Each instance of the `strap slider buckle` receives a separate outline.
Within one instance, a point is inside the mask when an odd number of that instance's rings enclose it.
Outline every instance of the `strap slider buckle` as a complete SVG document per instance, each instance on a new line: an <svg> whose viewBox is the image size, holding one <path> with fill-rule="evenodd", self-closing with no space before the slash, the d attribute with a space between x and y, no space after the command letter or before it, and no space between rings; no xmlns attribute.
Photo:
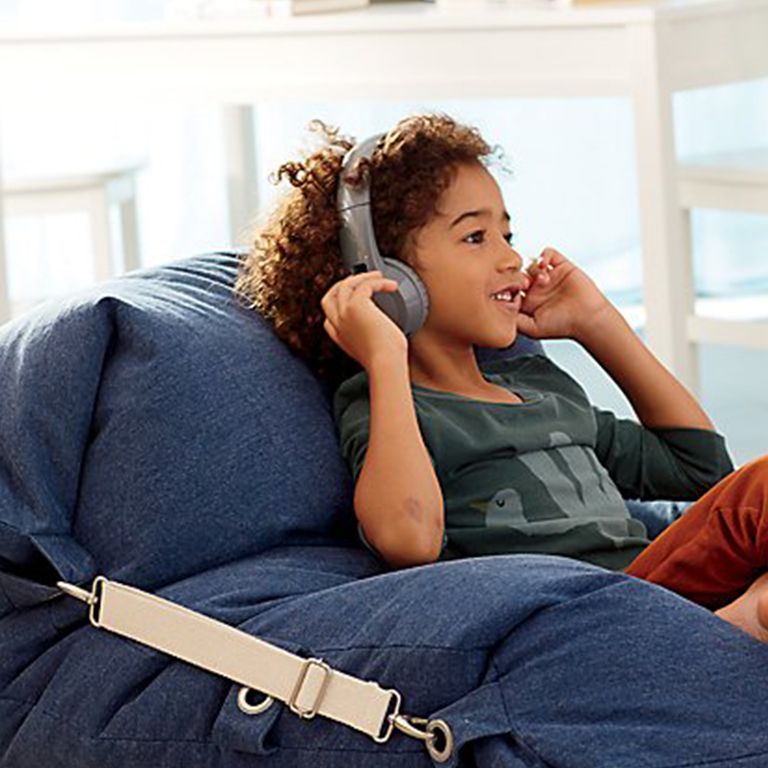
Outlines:
<svg viewBox="0 0 768 768"><path fill-rule="evenodd" d="M288 700L288 704L291 711L305 719L311 719L318 713L321 702L326 689L330 681L332 671L331 667L321 659L311 658L305 660L298 678L291 695ZM303 708L297 704L297 700L302 687L308 675L310 670L313 666L319 668L323 673L323 679L316 694L314 702L310 708Z"/></svg>

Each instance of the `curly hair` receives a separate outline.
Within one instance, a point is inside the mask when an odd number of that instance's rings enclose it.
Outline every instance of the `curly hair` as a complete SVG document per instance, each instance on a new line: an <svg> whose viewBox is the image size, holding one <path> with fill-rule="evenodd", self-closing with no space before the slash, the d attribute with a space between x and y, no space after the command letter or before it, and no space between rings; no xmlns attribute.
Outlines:
<svg viewBox="0 0 768 768"><path fill-rule="evenodd" d="M331 340L324 328L325 315L319 302L331 286L351 273L342 260L339 238L340 221L336 208L337 185L344 156L356 143L352 138L339 134L339 129L316 119L309 123L308 130L323 133L324 145L301 160L285 162L268 179L276 185L286 176L292 186L282 197L252 238L252 246L243 261L235 285L235 295L250 308L256 310L272 324L276 335L322 379L328 381L333 389L345 379L363 369L358 362L347 355ZM361 157L347 175L350 184L357 185L369 177L372 215L375 236L382 256L410 263L414 236L436 213L439 199L454 177L459 164L496 159L503 154L499 147L489 147L476 128L464 126L443 113L414 115L400 120L378 144L370 159Z"/></svg>

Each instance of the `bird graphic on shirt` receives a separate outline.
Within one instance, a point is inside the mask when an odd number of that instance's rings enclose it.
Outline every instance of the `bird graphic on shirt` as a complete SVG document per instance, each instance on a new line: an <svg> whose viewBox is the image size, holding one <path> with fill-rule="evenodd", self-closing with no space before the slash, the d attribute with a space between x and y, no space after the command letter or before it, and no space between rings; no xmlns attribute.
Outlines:
<svg viewBox="0 0 768 768"><path fill-rule="evenodd" d="M517 527L529 523L524 514L522 500L520 495L514 488L506 488L499 491L489 500L473 502L469 506L484 513L485 526L490 528L499 527Z"/></svg>

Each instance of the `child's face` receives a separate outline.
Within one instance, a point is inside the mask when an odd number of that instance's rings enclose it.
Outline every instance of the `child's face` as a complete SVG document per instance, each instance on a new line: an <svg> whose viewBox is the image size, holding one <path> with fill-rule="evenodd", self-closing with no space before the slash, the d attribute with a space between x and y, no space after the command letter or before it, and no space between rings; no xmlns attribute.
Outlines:
<svg viewBox="0 0 768 768"><path fill-rule="evenodd" d="M521 299L516 291L528 289L529 278L522 270L522 259L509 243L511 231L509 219L498 184L480 162L460 166L454 181L445 191L439 202L437 215L416 234L411 262L427 288L430 304L427 322L413 337L433 337L441 343L495 347L505 347L513 342L517 333L517 320ZM514 302L494 300L490 295L511 286Z"/></svg>

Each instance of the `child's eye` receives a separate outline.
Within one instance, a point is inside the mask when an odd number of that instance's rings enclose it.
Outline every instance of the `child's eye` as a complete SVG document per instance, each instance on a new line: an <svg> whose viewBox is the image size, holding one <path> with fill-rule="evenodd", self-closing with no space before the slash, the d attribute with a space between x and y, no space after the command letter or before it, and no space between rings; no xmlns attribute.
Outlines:
<svg viewBox="0 0 768 768"><path fill-rule="evenodd" d="M472 244L479 244L483 242L485 235L485 230L478 230L467 235L463 240ZM511 245L514 239L514 233L508 233L503 236L507 243ZM477 237L481 238L478 240L471 240Z"/></svg>

